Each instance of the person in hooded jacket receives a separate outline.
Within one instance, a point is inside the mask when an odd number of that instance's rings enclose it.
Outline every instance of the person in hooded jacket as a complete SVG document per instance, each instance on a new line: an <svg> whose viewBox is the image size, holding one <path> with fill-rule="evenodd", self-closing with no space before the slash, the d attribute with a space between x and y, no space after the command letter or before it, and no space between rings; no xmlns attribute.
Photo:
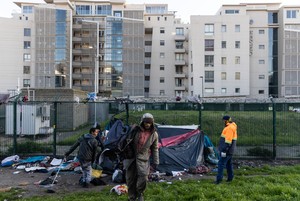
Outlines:
<svg viewBox="0 0 300 201"><path fill-rule="evenodd" d="M131 201L135 200L142 201L144 200L143 194L146 188L146 185L148 180L148 176L150 172L150 157L152 154L152 169L156 170L157 165L159 164L158 141L158 134L154 126L154 120L153 115L149 113L145 113L142 117L140 125L135 126L132 130L130 134L132 137L132 145L133 153L131 157L124 160L123 163L124 168L126 171L126 181L128 188L128 197Z"/></svg>
<svg viewBox="0 0 300 201"><path fill-rule="evenodd" d="M87 187L91 180L92 165L95 161L98 150L99 144L98 140L95 138L97 137L100 130L99 128L93 128L95 127L91 128L88 134L85 134L79 138L78 139L70 148L65 154L65 158L64 160L79 146L77 157L79 161L82 171L82 176L80 179L80 185L83 187Z"/></svg>
<svg viewBox="0 0 300 201"><path fill-rule="evenodd" d="M218 184L222 182L223 176L223 171L225 167L227 170L227 182L231 182L232 181L234 176L233 171L232 157L236 148L237 136L237 127L236 123L232 121L231 117L227 115L226 115L222 118L224 122L224 128L221 134L218 149L220 153L220 157L218 163L218 175L217 173L215 184Z"/></svg>

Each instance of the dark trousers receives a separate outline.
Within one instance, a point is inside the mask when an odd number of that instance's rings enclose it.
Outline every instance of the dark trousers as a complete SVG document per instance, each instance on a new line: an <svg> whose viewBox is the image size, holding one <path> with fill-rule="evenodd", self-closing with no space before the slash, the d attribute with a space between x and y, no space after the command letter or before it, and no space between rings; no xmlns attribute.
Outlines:
<svg viewBox="0 0 300 201"><path fill-rule="evenodd" d="M225 167L227 170L227 180L231 181L232 180L234 176L233 172L232 155L228 155L225 157L220 157L219 161L218 162L218 173L216 179L216 181L222 181L223 177L223 171Z"/></svg>

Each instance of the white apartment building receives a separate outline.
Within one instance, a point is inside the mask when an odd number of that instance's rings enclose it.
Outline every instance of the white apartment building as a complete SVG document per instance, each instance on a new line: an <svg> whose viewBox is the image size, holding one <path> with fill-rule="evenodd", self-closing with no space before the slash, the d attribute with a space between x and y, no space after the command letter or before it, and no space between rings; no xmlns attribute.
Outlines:
<svg viewBox="0 0 300 201"><path fill-rule="evenodd" d="M216 15L206 16L197 15L191 16L191 24L184 24L175 17L175 12L169 11L167 4L126 4L125 0L98 1L82 0L45 0L45 4L27 3L15 3L22 8L22 14L14 14L13 18L0 18L1 25L0 40L1 50L0 55L1 61L0 66L1 72L0 93L26 88L34 93L34 88L72 88L96 93L100 96L128 96L163 97L168 98L193 96L202 97L232 97L265 98L270 96L277 97L300 97L300 16L299 12L300 6L283 6L278 3L266 3L223 5Z"/></svg>

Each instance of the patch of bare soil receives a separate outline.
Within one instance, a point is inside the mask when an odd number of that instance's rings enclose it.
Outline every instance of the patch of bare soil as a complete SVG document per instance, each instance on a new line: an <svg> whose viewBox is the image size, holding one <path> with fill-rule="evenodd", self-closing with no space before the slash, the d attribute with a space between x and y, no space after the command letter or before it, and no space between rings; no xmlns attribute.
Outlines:
<svg viewBox="0 0 300 201"><path fill-rule="evenodd" d="M68 193L76 192L97 191L101 191L105 185L97 186L90 184L88 188L82 188L79 184L79 179L81 175L72 171L60 171L56 179L57 183L51 186L43 185L38 185L38 183L47 179L48 177L53 179L55 175L51 175L48 173L32 172L28 173L23 170L17 170L11 167L0 167L0 176L1 180L0 187L0 192L8 190L12 188L20 189L18 197L27 197L49 195L51 191L54 195L64 195ZM300 160L234 160L234 168L251 167L261 167L265 165L276 166L282 165L285 166L289 166L293 165L300 164ZM208 178L214 179L214 177L208 174L187 174L187 173L177 177L167 176L161 176L167 182L171 182L175 180L195 179ZM119 184L111 182L112 175L108 175L108 176L101 178L106 184L112 187ZM211 169L215 167L212 166Z"/></svg>

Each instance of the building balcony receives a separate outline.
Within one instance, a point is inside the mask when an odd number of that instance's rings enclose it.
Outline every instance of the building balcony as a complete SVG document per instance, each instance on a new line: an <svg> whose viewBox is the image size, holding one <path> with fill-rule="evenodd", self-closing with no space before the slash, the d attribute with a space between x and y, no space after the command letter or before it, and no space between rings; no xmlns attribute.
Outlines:
<svg viewBox="0 0 300 201"><path fill-rule="evenodd" d="M186 40L186 37L183 35L175 35L174 38L176 41L182 41Z"/></svg>
<svg viewBox="0 0 300 201"><path fill-rule="evenodd" d="M175 65L182 65L180 66L186 65L186 61L184 60L175 60Z"/></svg>
<svg viewBox="0 0 300 201"><path fill-rule="evenodd" d="M176 48L175 51L175 53L185 53L186 51L186 49L184 48Z"/></svg>
<svg viewBox="0 0 300 201"><path fill-rule="evenodd" d="M83 38L74 36L72 39L73 42L81 42L83 40L81 39Z"/></svg>
<svg viewBox="0 0 300 201"><path fill-rule="evenodd" d="M174 77L177 78L186 78L187 76L187 74L183 73L176 73Z"/></svg>
<svg viewBox="0 0 300 201"><path fill-rule="evenodd" d="M80 67L82 64L80 60L76 61L74 61L73 60L72 65L78 67L76 66Z"/></svg>
<svg viewBox="0 0 300 201"><path fill-rule="evenodd" d="M186 89L187 88L183 85L176 85L174 89L174 90L179 91L185 91Z"/></svg>

